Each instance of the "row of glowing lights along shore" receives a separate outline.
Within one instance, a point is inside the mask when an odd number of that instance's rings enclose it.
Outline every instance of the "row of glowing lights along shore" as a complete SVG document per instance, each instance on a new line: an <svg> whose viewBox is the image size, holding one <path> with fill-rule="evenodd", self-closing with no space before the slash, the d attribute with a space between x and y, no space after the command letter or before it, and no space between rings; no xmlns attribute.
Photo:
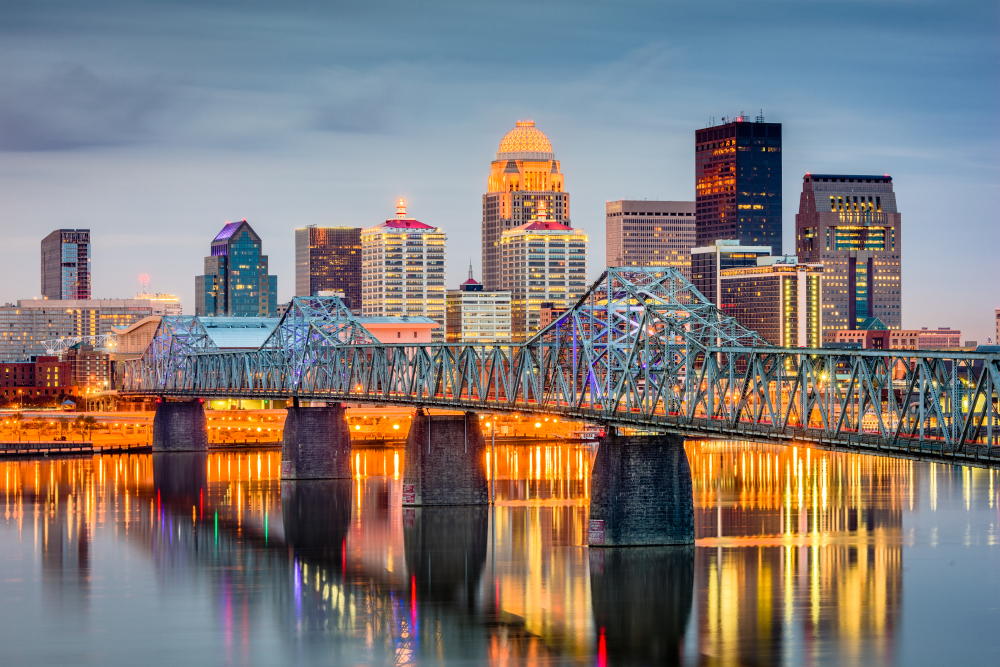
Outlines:
<svg viewBox="0 0 1000 667"><path fill-rule="evenodd" d="M722 502L743 510L809 509L819 514L832 509L861 507L866 494L888 487L889 509L914 509L916 488L912 461L859 454L835 453L808 448L690 440L686 445L691 468L696 508L715 508ZM117 494L136 497L153 489L152 458L141 455L97 455L88 459L3 461L7 520L16 515L26 488L36 497L43 492L53 504L50 511L57 513L61 493L86 507L85 515L108 510L107 502L117 502ZM587 445L548 444L544 445L497 445L497 481L589 481L593 452ZM280 451L207 454L207 483L214 484L279 481ZM353 478L385 477L400 480L404 452L394 448L356 450L350 464ZM995 470L961 467L966 510L971 509L972 479L987 476L989 508L993 509ZM937 472L944 473L950 466L930 463L929 496L932 511L937 509ZM589 500L589 487L585 483L573 496L573 500ZM790 522L778 534L800 533ZM822 525L812 523L808 533L825 532ZM491 468L487 451L483 462L489 479ZM244 494L237 491L233 496L239 503Z"/></svg>
<svg viewBox="0 0 1000 667"><path fill-rule="evenodd" d="M732 625L742 607L757 605L757 619L772 613L816 627L825 614L833 614L840 630L855 638L882 632L898 615L904 511L911 510L920 495L912 461L813 450L689 441L687 448L691 465L700 547L697 558L706 559L705 603L698 606L699 633L710 650L726 653L748 629ZM4 462L5 521L22 535L27 521L37 550L48 550L53 530L64 531L53 548L65 549L64 540L93 539L96 528L139 542L167 563L172 549L191 548L199 533L214 547L204 558L238 558L240 539L275 547L260 557L287 558L280 512L279 452L206 454L206 485L187 498L164 497L153 481L153 458L148 455L112 455L70 460ZM521 503L500 498L507 510L495 513L495 548L501 555L494 578L483 583L496 610L520 616L532 637L565 643L566 650L592 651L596 635L591 613L587 550L572 551L565 559L550 556L557 535L569 544L584 545L591 451L583 445L498 446L498 481L584 482L560 487L569 503ZM384 637L404 655L434 636L421 628L415 573L407 571L403 533L408 511L383 511L374 485L389 484L392 507L399 507L401 452L388 448L353 455L355 506L342 548L345 561L337 568L293 556L292 580L297 615L320 606L356 631L361 623L367 636ZM378 592L343 577L349 566L354 573L376 569L389 577L390 587L407 592L388 601L394 626L362 603ZM965 467L960 481L967 510L996 502L995 472ZM936 512L938 484L956 482L948 467L929 463L929 509ZM795 600L808 598L805 611L795 612ZM493 645L491 658L503 657L503 646ZM753 573L757 586L738 585ZM723 531L717 532L717 521L724 517ZM756 626L758 635L771 630Z"/></svg>

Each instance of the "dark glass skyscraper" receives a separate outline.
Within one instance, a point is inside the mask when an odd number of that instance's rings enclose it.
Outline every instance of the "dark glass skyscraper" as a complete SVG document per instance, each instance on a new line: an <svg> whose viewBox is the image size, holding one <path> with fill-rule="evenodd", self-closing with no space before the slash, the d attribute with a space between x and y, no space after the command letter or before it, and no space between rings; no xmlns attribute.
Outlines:
<svg viewBox="0 0 1000 667"><path fill-rule="evenodd" d="M332 291L343 292L345 305L360 315L361 309L362 249L361 244L361 228L341 227L328 228L310 226L295 230L295 259L296 263L295 296L315 296L321 291Z"/></svg>
<svg viewBox="0 0 1000 667"><path fill-rule="evenodd" d="M720 238L738 240L743 246L770 246L774 255L782 255L781 123L763 123L763 117L758 117L758 122L751 122L742 116L724 124L696 131L696 247L707 247Z"/></svg>
<svg viewBox="0 0 1000 667"><path fill-rule="evenodd" d="M262 246L261 240L246 220L226 224L211 243L211 255L204 259L205 275L196 277L196 301L195 314L201 316L271 317L277 316L277 277L268 273L268 257L261 254Z"/></svg>
<svg viewBox="0 0 1000 667"><path fill-rule="evenodd" d="M90 255L91 257L89 230L60 229L53 231L41 241L41 293L44 298L60 300L73 299L91 299Z"/></svg>

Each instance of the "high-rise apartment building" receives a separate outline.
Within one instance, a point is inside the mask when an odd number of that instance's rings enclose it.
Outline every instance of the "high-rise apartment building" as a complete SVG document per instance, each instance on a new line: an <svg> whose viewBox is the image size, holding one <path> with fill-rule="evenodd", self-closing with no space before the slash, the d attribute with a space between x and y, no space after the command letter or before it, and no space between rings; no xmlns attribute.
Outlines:
<svg viewBox="0 0 1000 667"><path fill-rule="evenodd" d="M890 330L901 329L901 216L897 209L891 176L808 174L804 178L798 213L795 217L797 253L800 261L807 263L822 263L825 268L823 303L824 341L835 342L837 330L864 329L866 320L878 317Z"/></svg>
<svg viewBox="0 0 1000 667"><path fill-rule="evenodd" d="M774 255L782 255L782 198L781 123L764 123L761 115L754 123L741 116L731 120L724 119L723 124L696 131L696 246L705 247L720 239L737 239L745 246L770 246Z"/></svg>
<svg viewBox="0 0 1000 667"><path fill-rule="evenodd" d="M721 292L721 272L726 269L752 267L757 266L759 257L771 255L770 246L744 246L735 240L716 240L709 246L692 248L691 253L691 282L700 293L710 302L721 308L720 296Z"/></svg>
<svg viewBox="0 0 1000 667"><path fill-rule="evenodd" d="M362 314L366 317L395 316L421 316L433 319L439 326L432 331L433 342L443 342L445 338L445 254L446 236L443 230L408 217L401 199L397 208L397 218L361 231L362 253Z"/></svg>
<svg viewBox="0 0 1000 667"><path fill-rule="evenodd" d="M616 200L606 203L606 267L659 266L672 267L682 272L685 278L691 279L691 250L695 245L696 231L695 202L679 201Z"/></svg>
<svg viewBox="0 0 1000 667"><path fill-rule="evenodd" d="M573 229L557 222L546 221L544 208L539 212L537 220L503 232L501 239L502 287L511 292L512 337L514 342L525 341L541 329L540 309L543 303L550 303L555 308L571 308L587 289L586 272L587 234L585 230Z"/></svg>
<svg viewBox="0 0 1000 667"><path fill-rule="evenodd" d="M90 269L91 253L89 230L60 229L52 232L41 241L41 295L47 299L91 299L91 273Z"/></svg>
<svg viewBox="0 0 1000 667"><path fill-rule="evenodd" d="M821 347L822 314L820 304L823 276L822 264L799 264L794 256L758 257L758 266L723 269L720 274L721 296L721 311L735 318L741 325L758 333L771 344L783 347Z"/></svg>
<svg viewBox="0 0 1000 667"><path fill-rule="evenodd" d="M555 159L553 149L547 136L535 127L533 121L518 121L515 128L503 137L491 167L487 191L483 196L482 249L483 281L485 290L507 289L501 285L501 238L504 232L535 220L540 206L544 206L549 220L570 228L569 194L565 190L559 161Z"/></svg>
<svg viewBox="0 0 1000 667"><path fill-rule="evenodd" d="M456 290L448 290L446 300L446 313L447 323L446 332L447 342L482 343L487 344L511 342L511 293L506 291L488 292L483 290L483 285L474 279L471 264L468 279Z"/></svg>
<svg viewBox="0 0 1000 667"><path fill-rule="evenodd" d="M361 286L362 264L361 228L343 227L323 227L310 226L295 230L295 259L296 263L295 296L316 296L322 291L343 292L345 305L357 314L361 312Z"/></svg>
<svg viewBox="0 0 1000 667"><path fill-rule="evenodd" d="M213 240L211 246L211 255L204 259L205 275L196 277L196 297L195 314L199 316L260 317L275 317L277 313L277 276L268 274L268 257L262 254L262 241L246 220L226 224Z"/></svg>

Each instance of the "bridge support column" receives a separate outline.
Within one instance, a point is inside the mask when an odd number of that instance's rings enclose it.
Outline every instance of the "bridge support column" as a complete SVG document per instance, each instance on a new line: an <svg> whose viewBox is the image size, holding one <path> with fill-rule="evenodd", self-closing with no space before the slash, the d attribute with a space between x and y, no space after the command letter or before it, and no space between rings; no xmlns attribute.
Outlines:
<svg viewBox="0 0 1000 667"><path fill-rule="evenodd" d="M300 407L296 405L287 408L287 414L284 427L281 466L281 480L330 479L346 479L351 477L350 466L350 434L343 405L338 403L322 407Z"/></svg>
<svg viewBox="0 0 1000 667"><path fill-rule="evenodd" d="M407 506L485 505L489 502L485 463L486 444L481 430L480 421L475 413L468 412L461 416L451 415L429 416L419 409L412 422L405 446L402 505Z"/></svg>
<svg viewBox="0 0 1000 667"><path fill-rule="evenodd" d="M608 436L600 442L592 474L589 537L590 547L694 544L694 518L691 474L682 436L668 435L620 437L610 428Z"/></svg>
<svg viewBox="0 0 1000 667"><path fill-rule="evenodd" d="M188 401L171 401L161 398L156 403L153 427L152 448L154 452L206 451L208 446L207 426L203 402L199 399Z"/></svg>

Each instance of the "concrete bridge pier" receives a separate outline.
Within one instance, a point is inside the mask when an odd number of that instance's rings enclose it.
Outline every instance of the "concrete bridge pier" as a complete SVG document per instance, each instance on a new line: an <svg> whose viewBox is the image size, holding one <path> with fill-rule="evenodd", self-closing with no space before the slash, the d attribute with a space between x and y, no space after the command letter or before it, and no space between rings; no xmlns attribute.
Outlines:
<svg viewBox="0 0 1000 667"><path fill-rule="evenodd" d="M682 435L618 436L613 428L608 428L608 434L600 443L593 470L591 484L589 544L593 547L694 544L694 518L691 474Z"/></svg>
<svg viewBox="0 0 1000 667"><path fill-rule="evenodd" d="M199 399L182 401L170 401L161 397L156 404L153 426L152 448L154 452L178 452L207 451L208 443L207 426L203 402Z"/></svg>
<svg viewBox="0 0 1000 667"><path fill-rule="evenodd" d="M339 403L329 404L324 407L300 407L296 399L288 409L284 427L281 466L281 480L333 479L347 479L351 477L350 464L351 443L344 405Z"/></svg>
<svg viewBox="0 0 1000 667"><path fill-rule="evenodd" d="M419 408L412 421L405 447L402 505L408 506L487 505L489 497L485 463L486 443L481 431L480 421L475 413L469 411L463 415L429 415Z"/></svg>

